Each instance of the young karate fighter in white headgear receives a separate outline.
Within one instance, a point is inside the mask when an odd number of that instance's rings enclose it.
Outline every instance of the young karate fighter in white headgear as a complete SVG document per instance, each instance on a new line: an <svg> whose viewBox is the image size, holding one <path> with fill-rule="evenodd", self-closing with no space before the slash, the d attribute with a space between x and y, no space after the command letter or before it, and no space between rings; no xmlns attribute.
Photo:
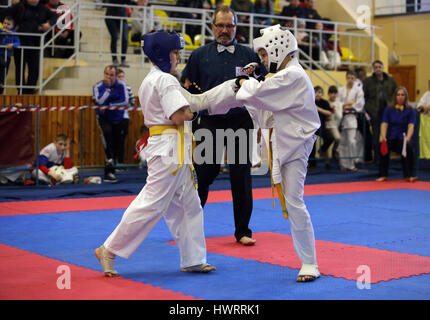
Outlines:
<svg viewBox="0 0 430 320"><path fill-rule="evenodd" d="M297 280L299 282L313 281L320 276L316 256L314 232L310 216L303 199L304 185L307 172L308 158L316 139L315 132L321 126L315 103L314 89L309 78L297 60L297 41L291 32L277 25L261 29L261 37L254 39L254 49L260 56L267 69L274 75L260 82L253 78L246 79L240 78L228 81L200 95L194 95L189 98L192 111L207 109L213 114L227 112L228 108L240 105L245 105L252 116L257 122L261 128L273 127L272 139L274 152L273 167L278 166L287 211L291 226L291 230L295 251L302 263ZM255 66L248 66L245 70L251 74Z"/></svg>
<svg viewBox="0 0 430 320"><path fill-rule="evenodd" d="M143 151L147 160L148 176L144 188L126 210L119 224L103 245L95 250L95 254L101 263L105 276L114 277L120 274L114 270L114 260L116 255L127 258L136 250L156 224L163 216L171 233L179 248L181 271L208 273L216 268L206 263L206 246L203 225L203 212L195 185L191 164L191 139L186 133L191 131L189 120L193 118L188 102L181 93L181 87L177 79L173 75L180 59L180 51L184 46L184 39L175 32L158 31L143 35L142 47L144 52L152 62L153 66L141 85L138 93L145 124L149 129L149 137ZM174 161L167 160L170 154L175 154Z"/></svg>

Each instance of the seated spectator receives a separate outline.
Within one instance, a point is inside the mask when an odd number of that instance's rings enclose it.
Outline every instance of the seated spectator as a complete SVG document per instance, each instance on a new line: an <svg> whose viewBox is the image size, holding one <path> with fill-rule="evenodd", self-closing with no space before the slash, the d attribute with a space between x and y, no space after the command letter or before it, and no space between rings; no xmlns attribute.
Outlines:
<svg viewBox="0 0 430 320"><path fill-rule="evenodd" d="M304 8L298 5L299 1L297 0L290 0L289 5L283 7L282 11L279 16L288 17L299 18L304 18ZM284 26L289 27L293 27L294 23L293 24L293 20L280 20L279 23Z"/></svg>
<svg viewBox="0 0 430 320"><path fill-rule="evenodd" d="M56 48L53 55L50 53L52 52L50 48L47 49L48 55L45 54L45 56L52 56L58 58L67 58L71 56L74 52L74 38L75 38L73 26L73 17L68 7L63 3L58 0L49 0L45 6L58 16L57 24L54 30L55 34L61 33L54 41L54 45L63 46L68 46L71 48ZM47 35L46 40L47 41L52 38L52 33ZM63 28L59 28L62 24Z"/></svg>
<svg viewBox="0 0 430 320"><path fill-rule="evenodd" d="M428 91L426 91L419 101L417 105L417 110L422 113L430 114L430 79L428 82Z"/></svg>
<svg viewBox="0 0 430 320"><path fill-rule="evenodd" d="M202 9L202 8L211 9L212 7L211 3L207 1L199 0L179 0L175 2L177 7L184 7ZM191 10L187 12L173 12L170 16L175 17L189 19L201 19L201 15L196 13ZM185 32L193 39L196 35L201 34L201 25L186 24Z"/></svg>
<svg viewBox="0 0 430 320"><path fill-rule="evenodd" d="M153 15L154 24L152 28L151 23L151 11L146 8L146 17L145 14L145 8L143 7L148 7L148 0L137 0L137 5L141 7L137 8L133 8L131 15L132 20L132 24L131 28L132 32L131 40L134 42L139 42L140 44L142 34L149 32L152 30L158 30L161 24L159 18L155 15ZM139 51L140 53L140 48Z"/></svg>
<svg viewBox="0 0 430 320"><path fill-rule="evenodd" d="M363 112L364 108L364 94L362 89L354 85L356 78L355 71L349 70L346 74L346 85L339 89L339 100L342 104L343 112L343 117L341 121L341 139L339 145L340 166L342 171L357 171L355 164L360 155L358 149L357 136L358 128L357 113Z"/></svg>
<svg viewBox="0 0 430 320"><path fill-rule="evenodd" d="M271 7L270 0L256 0L254 4L254 12L257 14L272 15L273 11ZM260 29L271 25L272 24L272 20L271 18L259 17L255 17L254 20L254 38L259 37L260 35Z"/></svg>
<svg viewBox="0 0 430 320"><path fill-rule="evenodd" d="M298 43L298 47L314 61L320 61L320 55L319 38L316 37L316 33L312 33L315 37L311 37L308 32L304 31L306 23L301 18L298 22L298 33L296 37ZM305 61L309 61L307 58L301 55L300 59ZM312 63L308 64L313 67ZM312 44L311 42L312 39Z"/></svg>
<svg viewBox="0 0 430 320"><path fill-rule="evenodd" d="M308 0L307 5L304 9L304 13L303 17L306 19L321 20L321 16L318 13L316 9L314 9L314 7L316 0ZM310 21L306 21L306 28L309 29L315 29L315 23L317 22Z"/></svg>
<svg viewBox="0 0 430 320"><path fill-rule="evenodd" d="M394 93L393 99L391 104L385 108L382 118L380 130L381 153L380 157L379 176L378 181L386 181L388 177L388 172L390 156L390 152L393 151L401 155L401 161L404 179L409 182L413 182L417 180L415 169L415 154L412 142L416 119L416 111L409 105L407 89L403 87L397 87Z"/></svg>
<svg viewBox="0 0 430 320"><path fill-rule="evenodd" d="M8 72L11 59L13 48L19 47L20 43L19 37L15 34L16 30L14 28L15 24L12 17L6 17L3 21L3 28L0 28L0 45L5 46L5 47L0 48L0 94L3 94L4 90L4 85L6 77Z"/></svg>
<svg viewBox="0 0 430 320"><path fill-rule="evenodd" d="M250 22L250 16L246 15L240 14L241 12L246 13L254 13L254 7L253 3L249 0L232 0L230 7L237 13L238 17L238 23L249 24ZM243 43L247 43L249 40L249 27L241 26L237 27L236 37L237 41Z"/></svg>
<svg viewBox="0 0 430 320"><path fill-rule="evenodd" d="M35 179L37 173L39 181L47 184L74 183L79 182L78 169L72 166L72 162L70 157L69 150L70 145L68 137L63 134L58 134L54 142L53 142L43 148L38 156L38 168L35 168L32 172L32 178Z"/></svg>

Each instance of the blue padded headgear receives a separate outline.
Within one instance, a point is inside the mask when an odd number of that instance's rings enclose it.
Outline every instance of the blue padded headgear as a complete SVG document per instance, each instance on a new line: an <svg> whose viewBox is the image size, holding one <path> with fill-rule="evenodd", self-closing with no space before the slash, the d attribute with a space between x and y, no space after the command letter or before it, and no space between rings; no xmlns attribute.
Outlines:
<svg viewBox="0 0 430 320"><path fill-rule="evenodd" d="M163 72L170 73L171 66L170 57L170 51L177 49L183 49L185 44L182 36L175 32L158 31L149 33L143 35L141 44L144 52L154 64L156 64Z"/></svg>

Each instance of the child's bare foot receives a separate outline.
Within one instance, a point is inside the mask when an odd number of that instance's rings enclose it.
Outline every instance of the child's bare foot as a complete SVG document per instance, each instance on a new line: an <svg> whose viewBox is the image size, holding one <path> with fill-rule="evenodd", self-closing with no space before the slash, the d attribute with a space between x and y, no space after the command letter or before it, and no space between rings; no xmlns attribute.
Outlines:
<svg viewBox="0 0 430 320"><path fill-rule="evenodd" d="M256 240L246 236L244 236L239 240L239 244L240 243L245 246L251 246L255 244L256 242Z"/></svg>

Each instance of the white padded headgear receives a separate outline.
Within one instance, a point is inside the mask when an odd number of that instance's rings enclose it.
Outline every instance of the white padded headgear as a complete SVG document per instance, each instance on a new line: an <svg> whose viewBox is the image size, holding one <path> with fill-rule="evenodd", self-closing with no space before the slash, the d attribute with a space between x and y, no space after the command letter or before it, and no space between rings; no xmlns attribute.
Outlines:
<svg viewBox="0 0 430 320"><path fill-rule="evenodd" d="M267 51L268 57L269 72L275 73L287 55L293 52L298 50L297 40L291 32L287 29L278 25L268 27L260 30L261 36L253 40L253 45L256 52L262 48Z"/></svg>

